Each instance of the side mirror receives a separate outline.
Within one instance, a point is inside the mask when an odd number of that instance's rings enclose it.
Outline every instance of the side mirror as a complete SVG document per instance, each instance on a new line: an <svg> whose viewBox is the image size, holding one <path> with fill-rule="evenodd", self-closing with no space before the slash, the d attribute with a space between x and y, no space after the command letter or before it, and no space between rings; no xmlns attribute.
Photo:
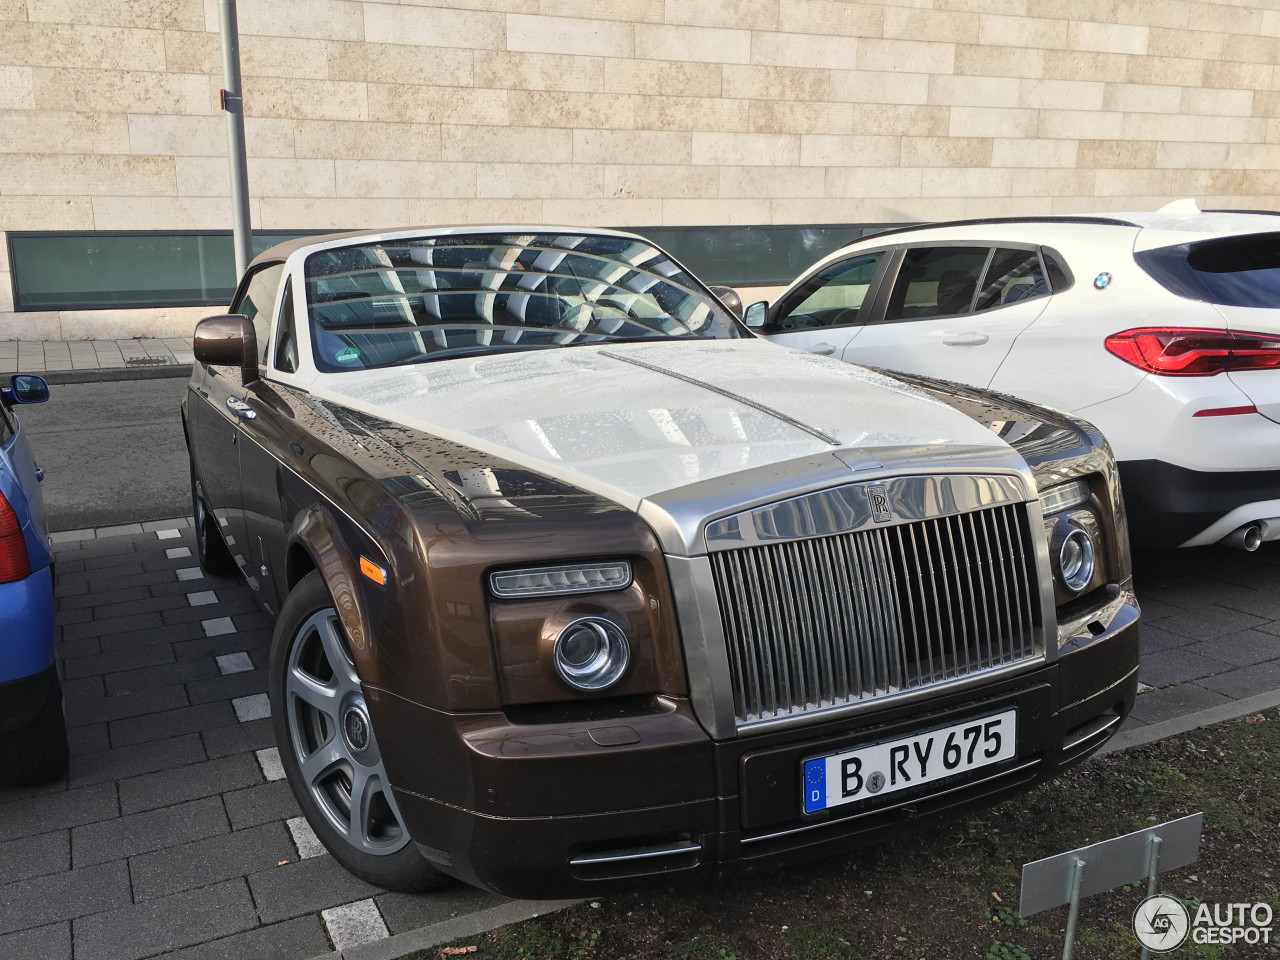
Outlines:
<svg viewBox="0 0 1280 960"><path fill-rule="evenodd" d="M0 395L7 404L33 404L47 402L51 396L47 382L41 376L16 374L11 376L8 389L0 390Z"/></svg>
<svg viewBox="0 0 1280 960"><path fill-rule="evenodd" d="M219 366L240 366L243 384L253 383L259 378L258 363L258 353L255 330L250 320L246 316L230 314L210 317L200 321L195 328L193 347L194 358L199 362Z"/></svg>
<svg viewBox="0 0 1280 960"><path fill-rule="evenodd" d="M759 330L766 326L767 322L768 301L758 301L746 307L743 316L743 320L746 326L754 330Z"/></svg>
<svg viewBox="0 0 1280 960"><path fill-rule="evenodd" d="M710 291L733 313L741 320L743 316L743 306L740 296L733 287L722 285L714 285L709 287Z"/></svg>

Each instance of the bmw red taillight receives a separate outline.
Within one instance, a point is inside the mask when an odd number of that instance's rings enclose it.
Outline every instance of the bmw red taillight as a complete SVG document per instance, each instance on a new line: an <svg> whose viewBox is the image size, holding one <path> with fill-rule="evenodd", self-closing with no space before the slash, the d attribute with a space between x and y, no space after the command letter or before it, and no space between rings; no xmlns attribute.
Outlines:
<svg viewBox="0 0 1280 960"><path fill-rule="evenodd" d="M0 583L16 582L27 578L31 574L29 557L25 540L16 513L4 495L0 492Z"/></svg>
<svg viewBox="0 0 1280 960"><path fill-rule="evenodd" d="M1118 358L1150 373L1163 376L1210 376L1229 371L1280 369L1280 336L1207 329L1154 327L1131 329L1108 337L1105 342L1106 349Z"/></svg>

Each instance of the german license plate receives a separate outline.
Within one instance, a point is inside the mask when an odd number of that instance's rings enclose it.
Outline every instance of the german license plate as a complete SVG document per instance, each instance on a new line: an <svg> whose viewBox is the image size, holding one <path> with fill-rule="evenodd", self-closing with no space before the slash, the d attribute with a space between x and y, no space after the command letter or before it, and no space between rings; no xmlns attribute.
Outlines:
<svg viewBox="0 0 1280 960"><path fill-rule="evenodd" d="M802 772L804 812L810 814L855 802L883 796L998 763L1016 756L1016 709L1011 709L928 731L803 761Z"/></svg>

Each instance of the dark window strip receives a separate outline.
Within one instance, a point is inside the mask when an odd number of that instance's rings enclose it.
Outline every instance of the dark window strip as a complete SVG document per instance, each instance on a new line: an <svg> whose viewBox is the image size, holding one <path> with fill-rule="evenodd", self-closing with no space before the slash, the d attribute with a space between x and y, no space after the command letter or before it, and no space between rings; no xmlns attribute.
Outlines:
<svg viewBox="0 0 1280 960"><path fill-rule="evenodd" d="M20 312L64 310L123 309L193 306L226 307L235 289L233 246L230 231L9 232L7 236L15 309ZM795 225L791 226L714 226L625 228L665 248L705 283L741 286L786 284L817 260L849 242L902 224ZM279 242L329 231L257 231L252 239L255 255Z"/></svg>

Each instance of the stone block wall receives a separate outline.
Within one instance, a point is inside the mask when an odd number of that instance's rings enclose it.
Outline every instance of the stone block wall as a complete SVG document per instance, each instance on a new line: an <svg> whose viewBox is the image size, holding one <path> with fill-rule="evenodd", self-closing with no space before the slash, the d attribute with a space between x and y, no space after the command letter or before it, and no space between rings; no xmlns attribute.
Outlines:
<svg viewBox="0 0 1280 960"><path fill-rule="evenodd" d="M239 0L253 222L269 229L347 228L483 221L634 225L871 222L1148 208L1189 195L1205 206L1275 207L1280 189L1280 11L1259 0L864 0ZM0 230L226 229L230 223L215 0L0 0ZM13 313L7 259L0 262L0 339L186 334L196 310Z"/></svg>

